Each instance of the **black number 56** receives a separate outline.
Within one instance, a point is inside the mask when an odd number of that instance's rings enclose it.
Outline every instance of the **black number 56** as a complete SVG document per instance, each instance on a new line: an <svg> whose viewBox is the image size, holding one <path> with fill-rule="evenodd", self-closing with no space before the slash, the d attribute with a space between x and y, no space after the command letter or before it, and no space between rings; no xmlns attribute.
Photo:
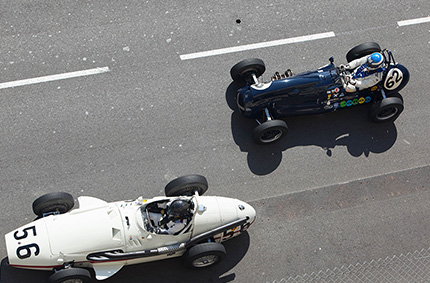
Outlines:
<svg viewBox="0 0 430 283"><path fill-rule="evenodd" d="M30 257L32 252L30 248L34 248L34 255L36 256L39 254L40 250L38 245L33 243L34 244L31 244L19 247L16 252L18 258L20 259L24 259Z"/></svg>
<svg viewBox="0 0 430 283"><path fill-rule="evenodd" d="M24 228L22 232L22 235L18 235L20 231L16 231L14 234L14 238L17 240L20 240L26 238L28 236L28 232L27 231L31 230L33 232L33 236L37 236L35 226L31 226L31 227Z"/></svg>
<svg viewBox="0 0 430 283"><path fill-rule="evenodd" d="M20 259L24 259L30 257L32 254L32 248L34 252L35 257L36 256L40 253L40 249L38 245L34 243L33 243L31 244L30 244L18 247L16 251L17 257ZM32 226L25 228L21 231L15 231L14 236L15 240L21 240L27 238L29 235L29 230L31 234L32 232L32 236L37 236L36 230L35 226Z"/></svg>

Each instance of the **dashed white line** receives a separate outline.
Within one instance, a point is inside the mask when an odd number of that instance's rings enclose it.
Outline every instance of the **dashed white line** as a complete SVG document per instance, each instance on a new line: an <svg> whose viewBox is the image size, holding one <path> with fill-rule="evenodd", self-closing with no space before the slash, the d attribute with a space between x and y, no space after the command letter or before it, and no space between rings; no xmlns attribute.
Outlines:
<svg viewBox="0 0 430 283"><path fill-rule="evenodd" d="M59 74L53 75L44 76L33 78L14 81L2 83L0 83L0 89L2 89L20 86L35 84L59 80L72 78L93 75L108 72L110 71L109 67L100 67L96 68L78 71Z"/></svg>
<svg viewBox="0 0 430 283"><path fill-rule="evenodd" d="M422 17L424 18L411 19L409 20L399 21L396 23L400 26L404 26L418 24L430 22L430 17Z"/></svg>
<svg viewBox="0 0 430 283"><path fill-rule="evenodd" d="M284 39L265 42L257 43L226 48L217 49L213 50L180 55L180 60L187 60L200 58L218 55L231 53L262 48L270 47L289 44L308 41L316 40L325 38L334 37L336 33L332 32L325 32L327 33L322 33L302 36L291 38Z"/></svg>

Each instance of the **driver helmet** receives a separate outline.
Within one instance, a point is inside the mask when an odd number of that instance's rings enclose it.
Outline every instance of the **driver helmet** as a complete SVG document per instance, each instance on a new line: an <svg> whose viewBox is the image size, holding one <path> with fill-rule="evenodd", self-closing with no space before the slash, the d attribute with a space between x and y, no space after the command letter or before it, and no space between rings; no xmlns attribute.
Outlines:
<svg viewBox="0 0 430 283"><path fill-rule="evenodd" d="M190 203L184 200L178 199L171 203L167 211L167 215L172 218L179 218L186 217L188 214L191 207Z"/></svg>
<svg viewBox="0 0 430 283"><path fill-rule="evenodd" d="M368 56L366 64L369 67L367 68L375 69L379 67L384 62L384 58L381 53L377 52L376 52Z"/></svg>

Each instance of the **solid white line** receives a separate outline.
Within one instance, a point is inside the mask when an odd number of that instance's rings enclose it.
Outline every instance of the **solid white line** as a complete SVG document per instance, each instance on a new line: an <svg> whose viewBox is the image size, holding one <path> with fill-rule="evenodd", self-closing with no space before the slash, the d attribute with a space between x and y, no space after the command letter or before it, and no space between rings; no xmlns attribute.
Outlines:
<svg viewBox="0 0 430 283"><path fill-rule="evenodd" d="M310 35L302 36L291 38L272 41L258 43L239 46L234 47L217 49L213 50L180 55L180 60L186 60L199 58L212 56L243 51L276 46L308 41L326 38L333 37L335 36L334 32L325 32L327 33L322 33Z"/></svg>
<svg viewBox="0 0 430 283"><path fill-rule="evenodd" d="M72 72L53 75L44 76L33 78L14 81L2 83L0 83L0 89L2 89L14 87L34 84L53 81L65 79L91 75L109 72L109 67L99 67L97 68Z"/></svg>
<svg viewBox="0 0 430 283"><path fill-rule="evenodd" d="M430 22L430 17L425 17L421 18L413 19L409 20L399 21L397 22L399 26L405 26L409 25L418 24L429 22Z"/></svg>

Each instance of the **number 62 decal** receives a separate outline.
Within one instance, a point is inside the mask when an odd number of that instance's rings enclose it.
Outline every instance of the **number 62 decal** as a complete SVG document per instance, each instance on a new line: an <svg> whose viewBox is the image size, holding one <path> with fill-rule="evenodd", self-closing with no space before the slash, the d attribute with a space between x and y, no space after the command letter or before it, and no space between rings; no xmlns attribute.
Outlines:
<svg viewBox="0 0 430 283"><path fill-rule="evenodd" d="M402 82L403 78L403 74L401 70L397 68L394 68L390 69L385 80L384 84L384 88L388 90L393 90L399 87L399 86Z"/></svg>

